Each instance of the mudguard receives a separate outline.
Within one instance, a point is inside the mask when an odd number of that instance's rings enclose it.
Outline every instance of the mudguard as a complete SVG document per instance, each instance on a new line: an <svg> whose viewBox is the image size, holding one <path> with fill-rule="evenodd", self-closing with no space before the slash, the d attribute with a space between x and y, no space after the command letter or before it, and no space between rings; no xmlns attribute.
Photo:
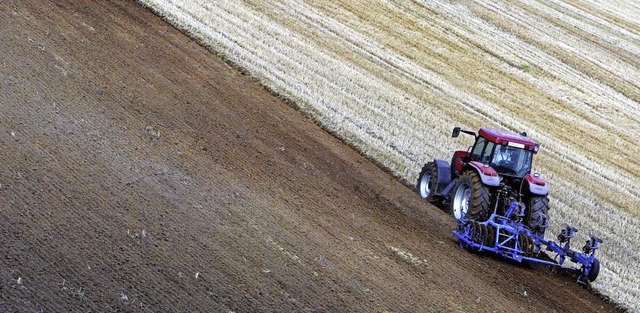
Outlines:
<svg viewBox="0 0 640 313"><path fill-rule="evenodd" d="M460 173L463 169L465 162L469 159L470 155L470 152L463 150L459 150L454 152L454 156L452 157L451 166L453 169L452 173Z"/></svg>
<svg viewBox="0 0 640 313"><path fill-rule="evenodd" d="M532 194L540 195L544 195L543 196L548 194L548 187L546 183L542 177L538 174L527 174L529 175L525 176L525 180L528 182L529 190Z"/></svg>
<svg viewBox="0 0 640 313"><path fill-rule="evenodd" d="M435 195L442 195L442 192L445 188L451 181L451 168L448 162L443 160L439 160L435 159L434 163L436 167L438 176L438 180L437 185L435 189Z"/></svg>
<svg viewBox="0 0 640 313"><path fill-rule="evenodd" d="M500 186L500 178L497 173L493 168L476 161L468 162L468 166L469 166L475 169L478 173L484 185L491 186Z"/></svg>

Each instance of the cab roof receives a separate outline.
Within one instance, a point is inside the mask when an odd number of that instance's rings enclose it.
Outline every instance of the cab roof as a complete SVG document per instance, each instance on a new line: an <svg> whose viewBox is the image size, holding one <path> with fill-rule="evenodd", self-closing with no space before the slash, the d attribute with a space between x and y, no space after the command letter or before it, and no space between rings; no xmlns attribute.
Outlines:
<svg viewBox="0 0 640 313"><path fill-rule="evenodd" d="M521 144L525 146L524 148L528 150L533 150L537 152L537 144L529 138L522 135L518 134L508 131L489 128L480 128L479 132L479 136L481 136L488 140L497 144L505 144L512 143Z"/></svg>

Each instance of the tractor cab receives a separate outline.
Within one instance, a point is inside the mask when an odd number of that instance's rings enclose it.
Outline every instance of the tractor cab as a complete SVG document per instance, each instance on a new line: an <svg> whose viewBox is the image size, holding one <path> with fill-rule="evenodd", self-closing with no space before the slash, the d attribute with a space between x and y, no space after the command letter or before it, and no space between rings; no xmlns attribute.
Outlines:
<svg viewBox="0 0 640 313"><path fill-rule="evenodd" d="M537 152L537 145L522 134L520 135L493 129L481 128L470 154L470 161L476 161L481 163L494 169L498 174L521 179L531 172L532 158L533 154Z"/></svg>
<svg viewBox="0 0 640 313"><path fill-rule="evenodd" d="M457 127L453 133L453 137L457 137L461 131L475 136L476 140L470 151L456 151L452 163L452 170L459 173L467 163L472 161L481 163L483 166L493 168L500 176L521 179L531 172L533 154L537 153L538 149L538 145L527 137L525 133L519 134L500 130L485 128L481 128L477 135L473 132L461 130Z"/></svg>

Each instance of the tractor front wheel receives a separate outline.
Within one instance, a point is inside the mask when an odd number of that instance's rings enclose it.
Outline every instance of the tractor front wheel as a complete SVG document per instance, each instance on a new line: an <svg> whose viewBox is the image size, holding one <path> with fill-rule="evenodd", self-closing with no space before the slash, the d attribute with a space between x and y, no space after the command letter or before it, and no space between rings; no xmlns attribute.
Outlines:
<svg viewBox="0 0 640 313"><path fill-rule="evenodd" d="M456 220L467 219L471 219L477 221L486 221L490 215L490 191L488 186L484 185L478 173L474 171L464 171L459 177L454 190L450 208L451 214Z"/></svg>
<svg viewBox="0 0 640 313"><path fill-rule="evenodd" d="M433 162L429 162L423 166L417 181L416 185L416 189L418 193L422 198L427 200L431 203L438 203L439 197L435 195L436 188L438 180L438 174L436 166Z"/></svg>

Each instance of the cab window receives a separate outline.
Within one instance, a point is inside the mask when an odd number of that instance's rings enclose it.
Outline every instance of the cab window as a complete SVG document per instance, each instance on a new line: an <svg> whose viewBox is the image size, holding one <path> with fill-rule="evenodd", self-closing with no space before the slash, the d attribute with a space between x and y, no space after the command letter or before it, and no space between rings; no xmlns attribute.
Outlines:
<svg viewBox="0 0 640 313"><path fill-rule="evenodd" d="M481 161L481 158L487 141L486 139L482 137L478 137L471 154L471 160L474 161Z"/></svg>
<svg viewBox="0 0 640 313"><path fill-rule="evenodd" d="M481 162L488 165L490 157L493 151L495 144L495 143L488 141L484 150L484 152L482 155Z"/></svg>

